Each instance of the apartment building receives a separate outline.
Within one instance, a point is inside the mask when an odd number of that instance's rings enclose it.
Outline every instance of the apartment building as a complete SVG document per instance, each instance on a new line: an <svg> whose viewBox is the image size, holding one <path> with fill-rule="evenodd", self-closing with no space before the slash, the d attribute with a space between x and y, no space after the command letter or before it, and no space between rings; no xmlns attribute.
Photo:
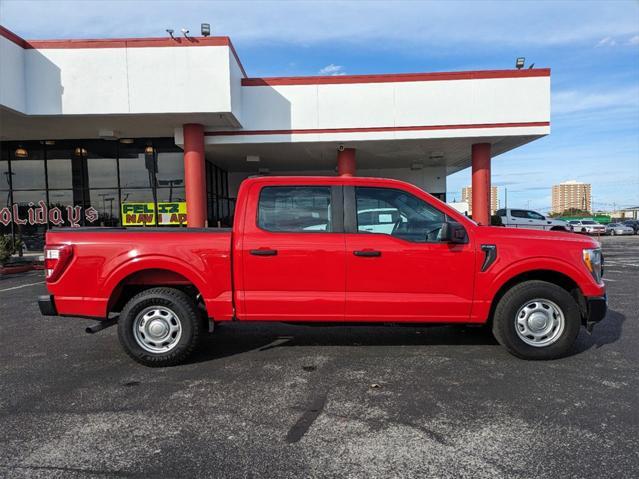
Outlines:
<svg viewBox="0 0 639 479"><path fill-rule="evenodd" d="M499 208L498 186L491 186L490 191L490 214L494 215ZM468 202L468 212L472 217L472 186L467 186L462 188L462 202Z"/></svg>
<svg viewBox="0 0 639 479"><path fill-rule="evenodd" d="M591 212L591 184L584 183L571 180L552 186L552 211L556 213L561 213L570 209L577 209Z"/></svg>

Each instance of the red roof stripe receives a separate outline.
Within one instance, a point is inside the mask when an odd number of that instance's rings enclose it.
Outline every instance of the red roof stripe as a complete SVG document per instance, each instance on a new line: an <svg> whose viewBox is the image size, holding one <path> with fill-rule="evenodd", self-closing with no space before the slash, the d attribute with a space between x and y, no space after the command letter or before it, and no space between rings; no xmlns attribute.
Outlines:
<svg viewBox="0 0 639 479"><path fill-rule="evenodd" d="M372 127L339 128L319 129L262 130L249 130L205 131L204 136L244 136L267 135L300 134L350 133L371 132L404 131L418 131L437 130L460 129L502 128L523 127L537 127L550 126L550 122L521 122L517 123L500 123L478 124L438 125L406 126Z"/></svg>
<svg viewBox="0 0 639 479"><path fill-rule="evenodd" d="M496 70L449 72L390 74L364 75L313 76L300 77L246 78L242 80L242 86L262 86L295 85L337 84L360 83L407 82L424 81L433 81L479 79L510 78L543 77L550 77L550 68L538 68L540 69L510 70Z"/></svg>

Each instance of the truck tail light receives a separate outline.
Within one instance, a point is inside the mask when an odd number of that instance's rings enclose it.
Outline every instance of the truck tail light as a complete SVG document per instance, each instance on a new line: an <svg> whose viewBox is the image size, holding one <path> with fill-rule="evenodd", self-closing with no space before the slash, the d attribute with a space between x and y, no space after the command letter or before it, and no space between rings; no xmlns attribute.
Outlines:
<svg viewBox="0 0 639 479"><path fill-rule="evenodd" d="M54 282L60 277L72 259L73 253L73 247L70 245L47 245L45 248L45 260L44 265L46 281L49 282Z"/></svg>

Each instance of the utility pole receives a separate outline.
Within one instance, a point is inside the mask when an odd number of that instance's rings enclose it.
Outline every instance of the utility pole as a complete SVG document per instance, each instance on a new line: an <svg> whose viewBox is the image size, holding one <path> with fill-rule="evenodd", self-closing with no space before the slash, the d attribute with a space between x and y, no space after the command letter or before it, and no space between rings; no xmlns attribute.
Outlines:
<svg viewBox="0 0 639 479"><path fill-rule="evenodd" d="M506 209L508 208L508 204L507 199L508 198L507 193L507 189L505 186L504 191L504 208Z"/></svg>

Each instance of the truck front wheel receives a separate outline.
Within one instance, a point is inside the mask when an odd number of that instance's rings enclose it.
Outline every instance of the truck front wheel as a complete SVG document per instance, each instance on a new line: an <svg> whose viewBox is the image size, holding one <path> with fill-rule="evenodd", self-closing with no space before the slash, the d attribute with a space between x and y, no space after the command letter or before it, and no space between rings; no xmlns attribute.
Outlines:
<svg viewBox="0 0 639 479"><path fill-rule="evenodd" d="M579 332L581 321L579 306L570 294L564 289L554 284L543 281L534 280L517 284L505 293L496 306L492 325L493 333L498 342L514 355L524 359L556 359L569 353Z"/></svg>
<svg viewBox="0 0 639 479"><path fill-rule="evenodd" d="M155 367L170 366L183 362L196 348L204 332L202 322L195 303L188 295L181 291L173 288L158 287L146 290L133 297L124 307L118 321L118 334L120 342L127 354L136 361L147 366Z"/></svg>

